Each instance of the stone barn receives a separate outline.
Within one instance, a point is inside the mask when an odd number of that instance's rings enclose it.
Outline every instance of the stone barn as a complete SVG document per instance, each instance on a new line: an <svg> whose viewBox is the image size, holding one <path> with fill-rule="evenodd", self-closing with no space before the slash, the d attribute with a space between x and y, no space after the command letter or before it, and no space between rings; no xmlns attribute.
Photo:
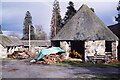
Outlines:
<svg viewBox="0 0 120 80"><path fill-rule="evenodd" d="M119 39L118 38L106 25L102 22L90 8L86 5L82 5L75 15L70 19L58 33L51 41L53 46L60 46L60 42L67 41L72 51L74 50L78 52L78 53L83 55L82 59L86 61L90 61L91 59L91 57L95 57L96 55L100 56L104 56L105 57L107 55L111 56L113 58L117 58L118 56L118 52L117 54L118 49L117 48Z"/></svg>
<svg viewBox="0 0 120 80"><path fill-rule="evenodd" d="M21 45L22 45L22 44L18 38L14 37L4 36L6 35L0 34L0 58L6 58L7 57L7 53L12 52L10 51L14 52L15 48Z"/></svg>
<svg viewBox="0 0 120 80"><path fill-rule="evenodd" d="M116 24L108 26L108 27L120 40L120 23ZM118 58L120 62L120 44L118 46L119 50L118 48ZM120 41L118 42L120 43Z"/></svg>

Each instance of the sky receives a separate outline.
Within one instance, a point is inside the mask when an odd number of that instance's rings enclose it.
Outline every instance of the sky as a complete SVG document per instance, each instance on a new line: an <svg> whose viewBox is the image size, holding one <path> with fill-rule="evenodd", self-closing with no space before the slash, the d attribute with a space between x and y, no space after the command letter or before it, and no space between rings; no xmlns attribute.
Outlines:
<svg viewBox="0 0 120 80"><path fill-rule="evenodd" d="M23 25L25 14L29 10L32 16L32 22L34 26L37 25L42 25L44 31L49 35L50 31L50 26L52 15L53 1L55 0L1 0L0 7L0 23L2 26L2 28L3 34L8 35L13 32L15 33L20 37L18 38L22 38L23 34ZM117 9L118 3L119 0L70 0L74 2L75 9L77 10L82 6L80 5L85 4L89 6L87 7L94 8L96 14L107 26L116 24L118 22L116 22L114 17L117 16L118 13L116 9ZM61 10L61 14L62 18L63 18L67 9L66 8L68 5L69 0L58 0L60 5Z"/></svg>

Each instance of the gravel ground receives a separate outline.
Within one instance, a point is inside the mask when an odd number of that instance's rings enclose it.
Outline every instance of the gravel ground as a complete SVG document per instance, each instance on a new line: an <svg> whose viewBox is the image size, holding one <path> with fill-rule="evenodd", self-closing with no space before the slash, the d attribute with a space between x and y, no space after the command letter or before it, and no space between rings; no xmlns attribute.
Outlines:
<svg viewBox="0 0 120 80"><path fill-rule="evenodd" d="M1 70L2 72L2 78L75 78L79 76L79 77L84 78L93 78L97 76L93 75L94 74L120 74L120 69L118 68L103 68L87 67L73 67L57 66L49 65L35 64L31 64L29 61L29 59L26 59L22 60L15 60L3 61L2 64L2 70L0 68L0 72Z"/></svg>

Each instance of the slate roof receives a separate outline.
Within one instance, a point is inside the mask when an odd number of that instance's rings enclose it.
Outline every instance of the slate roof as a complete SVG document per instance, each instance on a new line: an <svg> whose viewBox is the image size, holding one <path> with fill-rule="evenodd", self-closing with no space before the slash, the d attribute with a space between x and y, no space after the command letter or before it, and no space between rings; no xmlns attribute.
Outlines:
<svg viewBox="0 0 120 80"><path fill-rule="evenodd" d="M90 8L86 5L82 5L78 11L65 25L52 40L108 40L110 41L119 40L117 36L101 21L96 15L94 12L92 12Z"/></svg>
<svg viewBox="0 0 120 80"><path fill-rule="evenodd" d="M18 38L14 37L4 36L6 35L0 34L0 45L1 43L4 47L9 46L17 46L22 45L22 44Z"/></svg>

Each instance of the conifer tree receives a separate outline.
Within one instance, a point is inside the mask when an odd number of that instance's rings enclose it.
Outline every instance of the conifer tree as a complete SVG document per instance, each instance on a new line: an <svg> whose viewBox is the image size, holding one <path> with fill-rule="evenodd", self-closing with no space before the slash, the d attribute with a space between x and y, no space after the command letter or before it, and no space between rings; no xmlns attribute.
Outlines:
<svg viewBox="0 0 120 80"><path fill-rule="evenodd" d="M24 40L28 40L29 38L29 24L31 26L30 29L31 29L30 32L31 35L30 36L31 40L34 40L35 38L34 30L34 26L32 24L32 17L29 11L27 11L24 19L23 33L23 38Z"/></svg>
<svg viewBox="0 0 120 80"><path fill-rule="evenodd" d="M63 19L62 26L63 26L73 17L76 12L75 7L74 9L74 4L71 0L68 4L70 5L67 7L67 11L64 18Z"/></svg>
<svg viewBox="0 0 120 80"><path fill-rule="evenodd" d="M115 17L116 20L119 24L120 22L120 1L119 1L117 9L118 11L118 17Z"/></svg>
<svg viewBox="0 0 120 80"><path fill-rule="evenodd" d="M55 0L53 6L53 11L51 23L51 40L55 35L56 37L56 35L59 31L61 29L61 25L62 19L61 18L60 11L59 2L56 0Z"/></svg>
<svg viewBox="0 0 120 80"><path fill-rule="evenodd" d="M94 8L89 8L94 12L95 12Z"/></svg>

